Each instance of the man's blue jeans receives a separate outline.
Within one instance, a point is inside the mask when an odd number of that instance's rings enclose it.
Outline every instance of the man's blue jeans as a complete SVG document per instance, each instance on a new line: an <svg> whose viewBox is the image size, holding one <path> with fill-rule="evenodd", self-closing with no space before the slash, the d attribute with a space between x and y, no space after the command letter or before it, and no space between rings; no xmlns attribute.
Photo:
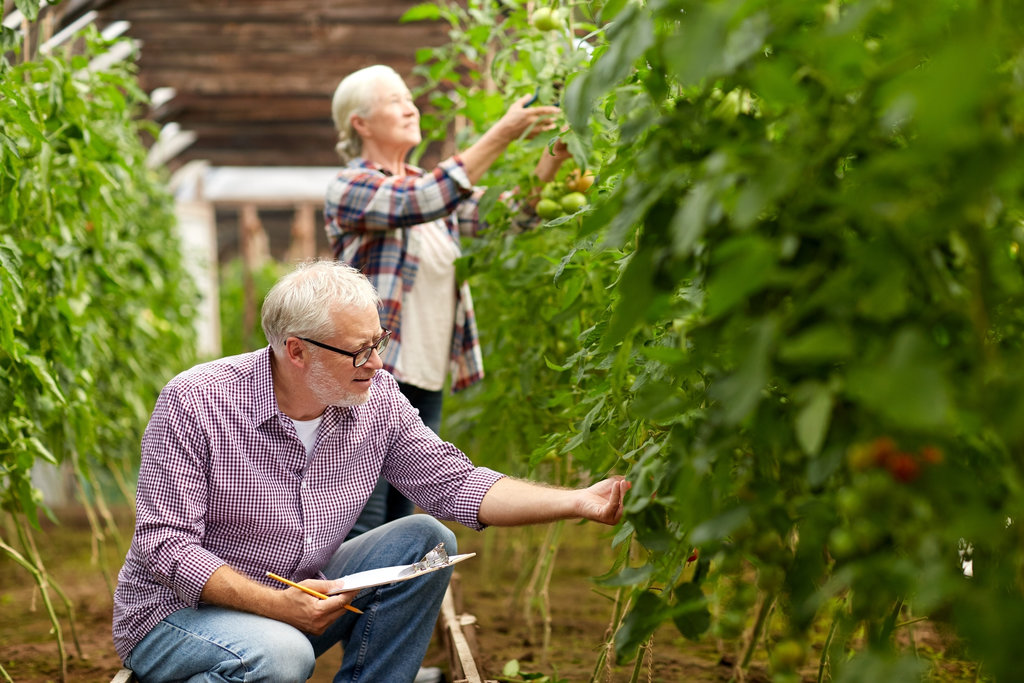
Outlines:
<svg viewBox="0 0 1024 683"><path fill-rule="evenodd" d="M143 683L171 681L205 682L286 683L305 681L312 675L316 658L340 641L344 650L342 665L335 679L336 683L357 681L407 683L413 682L428 647L437 615L453 570L448 568L406 581L363 590L353 602L364 614L345 613L322 636L311 636L279 621L224 608L202 605L198 609L182 608L159 623L132 651L126 663ZM330 579L369 569L415 562L442 540L451 555L457 551L454 534L434 518L420 513L397 520L343 543L323 573Z"/></svg>

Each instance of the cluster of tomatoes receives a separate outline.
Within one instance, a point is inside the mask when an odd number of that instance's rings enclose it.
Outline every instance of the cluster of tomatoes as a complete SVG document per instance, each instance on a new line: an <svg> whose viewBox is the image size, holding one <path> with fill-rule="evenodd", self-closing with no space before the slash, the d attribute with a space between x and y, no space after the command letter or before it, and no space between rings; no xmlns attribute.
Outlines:
<svg viewBox="0 0 1024 683"><path fill-rule="evenodd" d="M923 465L932 465L940 463L943 458L942 451L934 446L925 446L913 453L899 449L894 441L889 437L880 437L872 441L851 446L848 452L848 463L853 470L864 470L874 467L885 469L896 481L908 483L918 478Z"/></svg>
<svg viewBox="0 0 1024 683"><path fill-rule="evenodd" d="M587 206L587 199L585 194L593 184L595 177L591 171L582 172L578 169L574 169L565 180L557 180L546 183L541 192L541 197L536 206L537 215L546 220L550 220L566 214L574 214Z"/></svg>

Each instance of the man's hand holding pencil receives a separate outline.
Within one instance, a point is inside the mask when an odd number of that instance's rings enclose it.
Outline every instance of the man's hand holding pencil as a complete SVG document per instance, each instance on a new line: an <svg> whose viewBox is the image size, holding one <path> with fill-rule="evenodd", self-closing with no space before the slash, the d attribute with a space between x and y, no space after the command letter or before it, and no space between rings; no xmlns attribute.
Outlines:
<svg viewBox="0 0 1024 683"><path fill-rule="evenodd" d="M274 579L287 585L300 590L320 600L326 600L330 598L345 595L345 593L335 593L331 595L318 591L305 585L293 582L285 578L271 572L265 574L270 578ZM346 610L359 614L364 613L346 602L343 606ZM324 583L330 585L335 582L325 581ZM315 580L306 580L310 582Z"/></svg>

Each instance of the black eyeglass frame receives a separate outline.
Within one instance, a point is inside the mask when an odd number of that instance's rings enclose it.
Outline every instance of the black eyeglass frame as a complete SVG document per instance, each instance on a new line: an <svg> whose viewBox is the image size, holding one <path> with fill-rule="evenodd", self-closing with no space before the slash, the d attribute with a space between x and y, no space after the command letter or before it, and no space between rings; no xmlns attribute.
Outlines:
<svg viewBox="0 0 1024 683"><path fill-rule="evenodd" d="M386 348L392 333L390 330L384 329L383 334L373 343L354 352L347 351L306 337L295 337L301 340L312 344L321 348L335 352L352 358L353 366L358 368L368 362L374 349L380 354ZM360 355L366 353L365 357L360 361L358 360Z"/></svg>

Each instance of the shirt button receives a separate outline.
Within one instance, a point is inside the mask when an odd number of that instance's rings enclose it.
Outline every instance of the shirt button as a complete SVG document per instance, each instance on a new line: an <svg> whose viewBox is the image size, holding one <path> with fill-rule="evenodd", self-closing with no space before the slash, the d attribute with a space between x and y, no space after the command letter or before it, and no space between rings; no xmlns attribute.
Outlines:
<svg viewBox="0 0 1024 683"><path fill-rule="evenodd" d="M306 537L305 541L307 545L311 544L313 540L311 536L307 536L309 537Z"/></svg>
<svg viewBox="0 0 1024 683"><path fill-rule="evenodd" d="M303 481L301 484L301 488L303 489L307 489L308 485L307 486L307 482Z"/></svg>

